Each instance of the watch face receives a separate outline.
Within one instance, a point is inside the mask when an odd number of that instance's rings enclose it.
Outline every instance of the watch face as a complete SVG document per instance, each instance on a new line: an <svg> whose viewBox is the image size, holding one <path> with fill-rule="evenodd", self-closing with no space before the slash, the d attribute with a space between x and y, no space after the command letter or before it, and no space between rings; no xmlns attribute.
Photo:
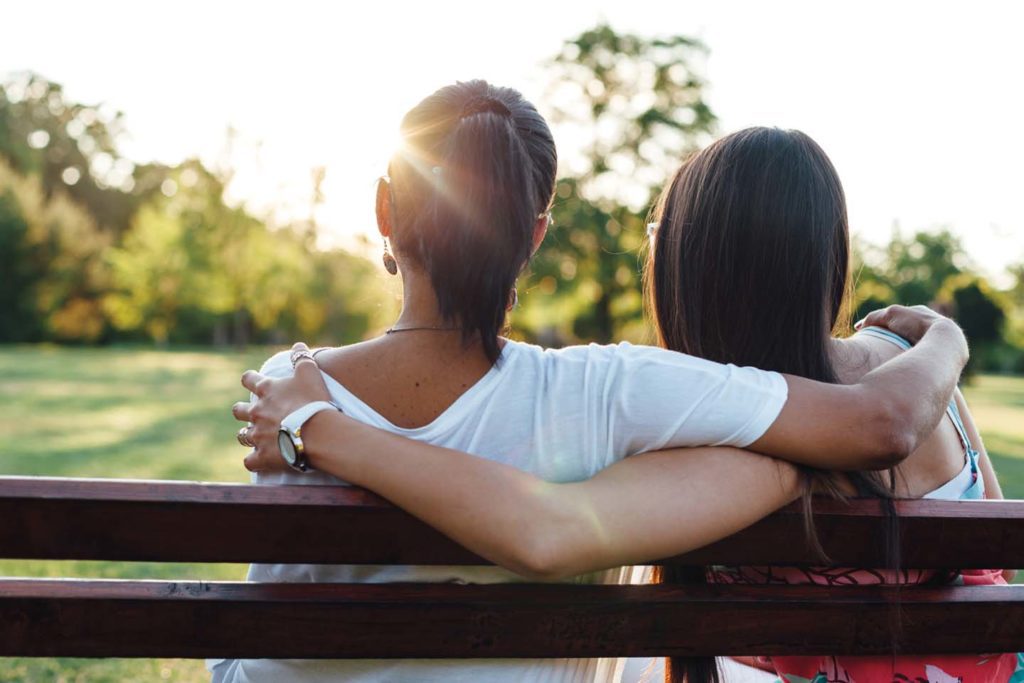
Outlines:
<svg viewBox="0 0 1024 683"><path fill-rule="evenodd" d="M279 448L283 458L288 465L294 465L297 457L295 446L288 432L283 429L279 431L278 440Z"/></svg>

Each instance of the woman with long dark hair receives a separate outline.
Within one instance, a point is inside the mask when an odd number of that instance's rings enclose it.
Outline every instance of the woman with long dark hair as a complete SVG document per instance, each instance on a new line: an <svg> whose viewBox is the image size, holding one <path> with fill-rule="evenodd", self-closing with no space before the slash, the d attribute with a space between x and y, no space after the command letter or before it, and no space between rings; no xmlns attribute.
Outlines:
<svg viewBox="0 0 1024 683"><path fill-rule="evenodd" d="M666 347L721 362L758 366L832 383L851 383L911 346L908 341L890 331L870 326L847 338L850 285L849 236L843 189L831 162L815 142L802 132L754 127L725 137L683 165L662 196L651 229L655 252L648 282L660 336ZM810 495L885 498L890 516L888 547L897 547L894 498L974 499L1003 496L969 411L958 391L938 429L898 467L884 472L831 472L801 466L804 509L810 511ZM1016 669L1017 655L904 657L778 657L771 664L782 680L874 681L915 680L1009 681ZM851 585L920 583L934 578L934 572L766 567L718 568L710 570L708 580L728 583ZM706 680L712 677L710 661L680 661L672 670L674 680ZM1004 583L999 573L967 572L961 578L974 583ZM889 565L898 567L898 556L892 556Z"/></svg>
<svg viewBox="0 0 1024 683"><path fill-rule="evenodd" d="M261 483L331 484L343 479L373 488L519 575L554 578L633 563L713 540L743 527L797 496L798 478L791 466L736 449L746 447L820 467L854 469L888 466L913 450L935 430L964 360L963 336L950 321L920 312L893 311L890 323L921 342L914 350L845 386L723 364L668 350L627 345L573 347L552 352L499 337L517 276L543 234L554 177L554 149L544 121L516 92L473 82L441 89L411 111L403 123L405 147L395 158L377 196L378 224L394 250L385 255L386 268L403 276L405 298L400 319L381 337L346 348L278 355L243 381L261 400L234 406L235 417L255 424L241 430L239 440L256 448L246 461ZM612 675L594 660L485 661L279 662L235 660L214 665L215 680L597 680ZM509 581L516 575L494 568L365 567L253 565L252 579L284 581ZM720 447L656 453L623 461L625 457L646 451L704 445ZM579 481L598 474L586 483L565 485L556 495L547 481ZM595 580L620 581L623 575L609 571Z"/></svg>

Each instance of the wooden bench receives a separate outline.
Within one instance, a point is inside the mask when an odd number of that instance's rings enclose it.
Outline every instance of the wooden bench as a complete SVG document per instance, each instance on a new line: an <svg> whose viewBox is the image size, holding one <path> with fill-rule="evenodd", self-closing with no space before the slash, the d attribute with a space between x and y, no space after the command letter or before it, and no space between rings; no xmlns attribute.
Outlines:
<svg viewBox="0 0 1024 683"><path fill-rule="evenodd" d="M479 585L427 584L256 584L233 582L0 578L0 656L386 658L568 657L826 653L877 654L891 651L892 590L874 588L521 584ZM487 563L369 492L351 488L0 477L0 556L5 558L188 562L246 562L465 565ZM1024 567L1024 501L988 502L907 501L899 504L905 566L921 568ZM900 590L903 653L1024 651L1024 586L1003 587L906 587ZM690 566L712 564L810 564L817 560L805 543L800 511L790 507L729 539L662 563ZM836 566L881 566L882 512L877 500L847 505L822 500L817 522L823 544Z"/></svg>

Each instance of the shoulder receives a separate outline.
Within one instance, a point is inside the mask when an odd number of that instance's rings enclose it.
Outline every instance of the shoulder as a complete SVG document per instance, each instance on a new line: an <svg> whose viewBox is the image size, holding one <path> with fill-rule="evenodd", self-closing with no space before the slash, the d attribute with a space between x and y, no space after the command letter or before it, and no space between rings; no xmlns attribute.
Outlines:
<svg viewBox="0 0 1024 683"><path fill-rule="evenodd" d="M322 347L311 349L317 363L322 368L331 363L366 350L367 342L342 347ZM271 377L285 377L293 375L293 367L291 361L291 351L289 349L274 354L263 363L259 373Z"/></svg>
<svg viewBox="0 0 1024 683"><path fill-rule="evenodd" d="M547 370L556 371L578 368L587 368L595 370L629 364L657 362L680 363L685 356L656 347L634 345L627 342L622 342L615 344L596 344L576 345L553 349L521 342L508 341L503 354L503 361L521 364L534 364L543 367Z"/></svg>
<svg viewBox="0 0 1024 683"><path fill-rule="evenodd" d="M861 377L901 354L905 350L910 348L910 344L901 337L881 328L864 328L850 337L834 340L833 362L840 381L846 384L858 382Z"/></svg>
<svg viewBox="0 0 1024 683"><path fill-rule="evenodd" d="M517 354L531 354L552 364L585 362L604 363L654 362L707 364L711 362L681 353L654 346L636 345L629 342L621 342L613 344L602 344L594 343L570 346L554 349L548 349L533 345L519 342L509 342L517 347Z"/></svg>
<svg viewBox="0 0 1024 683"><path fill-rule="evenodd" d="M659 347L622 342L608 345L594 344L573 346L555 350L520 344L546 365L548 371L566 371L574 369L592 376L604 376L608 382L642 382L677 384L682 381L701 382L720 382L728 380L744 380L756 383L765 382L773 384L783 381L778 373L726 364Z"/></svg>
<svg viewBox="0 0 1024 683"><path fill-rule="evenodd" d="M262 365L259 371L261 375L277 378L291 376L293 368L290 359L290 350L284 350L273 355L266 360Z"/></svg>

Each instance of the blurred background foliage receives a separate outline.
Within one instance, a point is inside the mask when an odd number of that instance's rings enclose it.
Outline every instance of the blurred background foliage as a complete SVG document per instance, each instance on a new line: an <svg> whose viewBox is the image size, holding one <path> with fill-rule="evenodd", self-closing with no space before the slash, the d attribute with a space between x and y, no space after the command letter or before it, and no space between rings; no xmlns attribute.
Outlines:
<svg viewBox="0 0 1024 683"><path fill-rule="evenodd" d="M124 134L121 114L106 107L69 101L61 86L34 73L12 75L0 88L0 342L55 342L80 345L122 342L227 346L304 340L338 344L359 340L385 327L397 311L393 288L384 287L378 264L352 252L317 249L314 218L278 225L225 198L233 174L229 159L212 169L193 158L174 166L138 163L121 155L118 142ZM562 136L585 141L576 157L565 158L553 208L554 226L521 284L521 307L513 314L514 335L554 346L584 340L654 341L643 316L642 278L647 214L660 189L686 155L708 143L716 133L716 116L705 100L704 45L687 37L649 38L617 32L602 24L568 41L545 66L549 84L543 106ZM855 243L855 315L889 303L930 304L957 318L972 341L974 370L1024 373L1024 265L1010 268L1009 287L999 288L987 280L951 231L896 231L884 247ZM312 171L309 216L314 217L325 169Z"/></svg>
<svg viewBox="0 0 1024 683"><path fill-rule="evenodd" d="M345 342L359 340L385 320L394 298L366 284L372 280L373 266L363 258L338 250L325 251L314 248L316 225L309 220L277 227L224 199L231 168L210 169L194 158L173 166L134 163L119 155L120 113L66 100L61 86L34 74L21 74L0 85L0 323L0 342L56 342L84 344L150 340L159 345L280 343L299 338Z"/></svg>

